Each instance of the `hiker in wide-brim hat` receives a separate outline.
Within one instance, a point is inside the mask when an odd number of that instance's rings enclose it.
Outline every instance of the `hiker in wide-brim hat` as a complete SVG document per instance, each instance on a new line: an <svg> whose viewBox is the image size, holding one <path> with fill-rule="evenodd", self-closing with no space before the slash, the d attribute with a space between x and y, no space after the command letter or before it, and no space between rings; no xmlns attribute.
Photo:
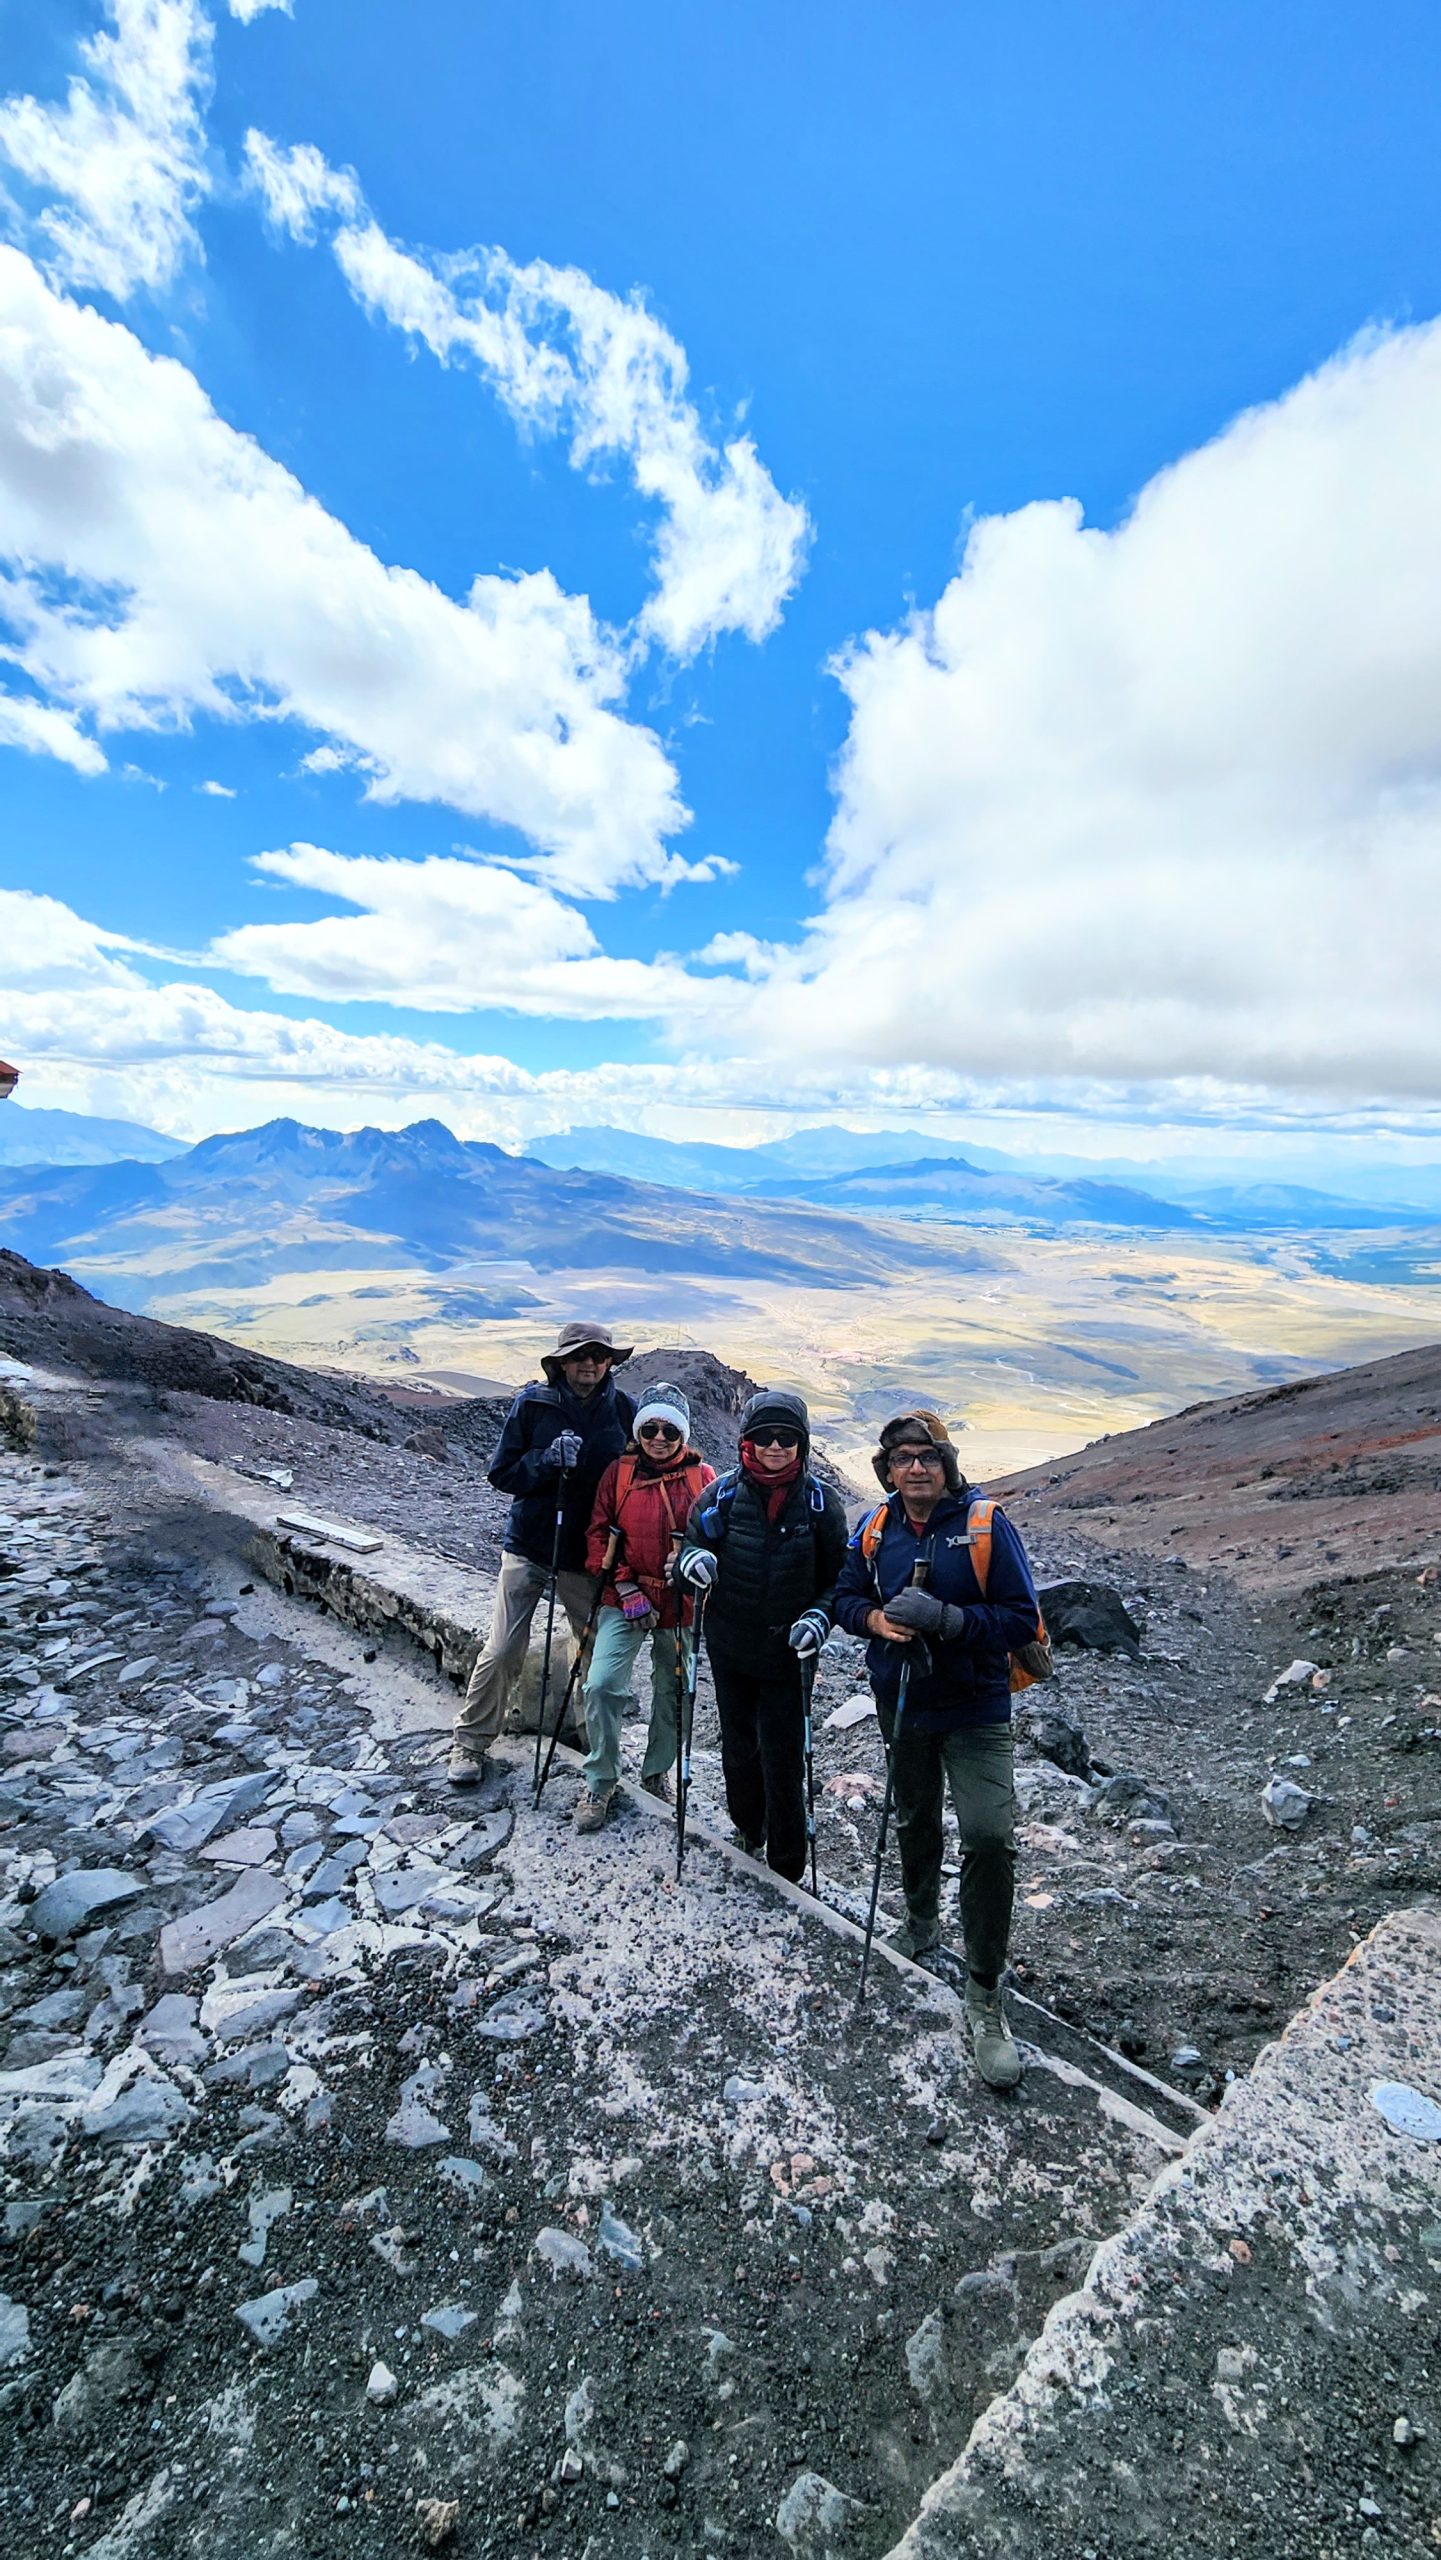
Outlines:
<svg viewBox="0 0 1441 2560"><path fill-rule="evenodd" d="M627 1445L634 1418L633 1402L613 1382L613 1370L630 1357L634 1346L617 1345L610 1326L577 1319L561 1327L553 1350L541 1357L546 1380L523 1387L510 1408L488 1472L490 1484L512 1497L490 1632L471 1674L453 1730L448 1772L452 1785L471 1785L485 1774L485 1750L500 1732L510 1687L524 1660L535 1610L548 1590L554 1563L556 1596L579 1643L586 1629L593 1583L585 1570L586 1537L599 1480ZM562 1518L556 1530L557 1490Z"/></svg>
<svg viewBox="0 0 1441 2560"><path fill-rule="evenodd" d="M561 1385L570 1369L589 1354L596 1360L602 1360L611 1368L617 1367L633 1357L634 1345L618 1346L609 1326L574 1321L561 1327L553 1352L542 1355L541 1366L547 1379L553 1386Z"/></svg>

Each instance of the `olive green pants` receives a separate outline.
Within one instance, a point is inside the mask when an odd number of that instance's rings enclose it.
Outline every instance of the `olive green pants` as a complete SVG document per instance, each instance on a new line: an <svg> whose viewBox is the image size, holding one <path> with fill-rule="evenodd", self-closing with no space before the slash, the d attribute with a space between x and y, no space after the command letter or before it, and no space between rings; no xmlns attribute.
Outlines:
<svg viewBox="0 0 1441 2560"><path fill-rule="evenodd" d="M1010 1723L973 1726L942 1734L916 1733L903 1721L899 1745L892 1746L894 1710L878 1703L878 1714L894 1767L894 1811L903 1885L913 1940L919 1948L939 1938L943 1848L942 1814L945 1790L949 1789L961 1836L960 1915L967 1963L979 1975L999 1975L1007 1961L1015 1879L1013 1737Z"/></svg>

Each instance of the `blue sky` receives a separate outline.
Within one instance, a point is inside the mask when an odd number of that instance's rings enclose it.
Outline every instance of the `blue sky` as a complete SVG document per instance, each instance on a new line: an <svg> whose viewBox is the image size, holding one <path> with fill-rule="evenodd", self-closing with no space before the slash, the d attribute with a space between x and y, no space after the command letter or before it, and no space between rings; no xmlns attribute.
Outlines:
<svg viewBox="0 0 1441 2560"><path fill-rule="evenodd" d="M388 6L388 0L130 0L29 10L2 7L7 437L0 438L0 553L13 575L0 752L0 1042L24 1064L28 1099L144 1116L186 1135L268 1115L396 1122L433 1110L474 1135L608 1118L745 1136L818 1116L914 1118L1098 1149L1270 1138L1273 1151L1433 1130L1441 758L1439 28L1429 7L932 7Z"/></svg>

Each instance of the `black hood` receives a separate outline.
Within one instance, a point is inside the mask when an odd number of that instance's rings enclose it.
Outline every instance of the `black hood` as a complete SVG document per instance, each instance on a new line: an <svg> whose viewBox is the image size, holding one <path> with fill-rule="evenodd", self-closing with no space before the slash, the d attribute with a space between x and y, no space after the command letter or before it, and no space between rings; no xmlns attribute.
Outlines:
<svg viewBox="0 0 1441 2560"><path fill-rule="evenodd" d="M745 1403L740 1419L739 1438L744 1439L755 1425L765 1423L796 1429L800 1435L800 1456L804 1463L811 1453L808 1409L800 1394L782 1389L761 1389Z"/></svg>

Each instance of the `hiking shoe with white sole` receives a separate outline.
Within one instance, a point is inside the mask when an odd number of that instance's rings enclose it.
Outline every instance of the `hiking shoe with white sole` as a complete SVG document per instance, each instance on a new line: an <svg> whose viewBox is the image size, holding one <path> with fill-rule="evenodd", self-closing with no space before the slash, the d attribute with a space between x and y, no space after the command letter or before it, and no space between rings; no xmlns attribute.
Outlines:
<svg viewBox="0 0 1441 2560"><path fill-rule="evenodd" d="M640 1778L641 1790L655 1800L667 1805L673 1805L675 1801L674 1789L669 1772L659 1772Z"/></svg>
<svg viewBox="0 0 1441 2560"><path fill-rule="evenodd" d="M988 1989L971 1978L968 1982L964 2001L978 2072L987 2086L997 2090L1014 2089L1021 2076L1021 2058L1009 2028L999 1987Z"/></svg>
<svg viewBox="0 0 1441 2560"><path fill-rule="evenodd" d="M575 1812L574 1827L578 1833L587 1834L598 1832L604 1827L615 1792L614 1787L594 1789L587 1787L582 1790Z"/></svg>
<svg viewBox="0 0 1441 2560"><path fill-rule="evenodd" d="M888 1943L898 1953L914 1962L928 1963L940 1947L940 1932L938 1920L923 1923L909 1916L890 1937Z"/></svg>
<svg viewBox="0 0 1441 2560"><path fill-rule="evenodd" d="M468 1787L481 1783L487 1774L487 1762L484 1752L473 1750L464 1740L456 1739L452 1744L447 1765L446 1775L450 1784L456 1787Z"/></svg>

